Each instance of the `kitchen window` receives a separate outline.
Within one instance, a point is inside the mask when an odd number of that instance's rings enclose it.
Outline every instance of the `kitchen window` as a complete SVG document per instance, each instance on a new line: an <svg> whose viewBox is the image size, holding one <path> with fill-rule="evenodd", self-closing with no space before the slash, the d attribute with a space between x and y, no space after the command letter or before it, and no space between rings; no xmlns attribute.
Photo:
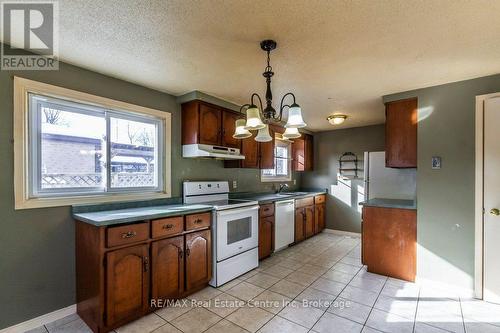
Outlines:
<svg viewBox="0 0 500 333"><path fill-rule="evenodd" d="M166 197L170 196L170 159L165 154L170 151L170 113L145 108L23 79L15 78L15 93L17 102L15 106L15 137L19 138L15 150L16 171L19 165L23 171L22 176L18 174L14 177L24 184L20 189L16 181L16 208L28 208L131 199ZM22 133L18 133L22 125L26 130Z"/></svg>
<svg viewBox="0 0 500 333"><path fill-rule="evenodd" d="M261 170L261 181L264 182L287 181L291 181L292 177L291 166L291 143L287 141L276 138L275 143L275 148L274 169L265 169Z"/></svg>

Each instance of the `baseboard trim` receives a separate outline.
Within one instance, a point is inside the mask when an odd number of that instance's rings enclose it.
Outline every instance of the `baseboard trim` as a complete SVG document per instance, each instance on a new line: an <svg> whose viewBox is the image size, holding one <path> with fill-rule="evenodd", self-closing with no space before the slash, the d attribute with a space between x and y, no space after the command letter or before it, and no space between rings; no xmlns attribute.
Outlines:
<svg viewBox="0 0 500 333"><path fill-rule="evenodd" d="M14 333L23 332L40 327L40 326L45 325L54 321L76 313L76 304L74 304L69 306L40 316L4 329L0 330L0 333Z"/></svg>
<svg viewBox="0 0 500 333"><path fill-rule="evenodd" d="M356 238L360 238L361 237L361 233L350 232L346 231L331 229L324 229L323 232L331 233L334 234L344 236L348 236Z"/></svg>

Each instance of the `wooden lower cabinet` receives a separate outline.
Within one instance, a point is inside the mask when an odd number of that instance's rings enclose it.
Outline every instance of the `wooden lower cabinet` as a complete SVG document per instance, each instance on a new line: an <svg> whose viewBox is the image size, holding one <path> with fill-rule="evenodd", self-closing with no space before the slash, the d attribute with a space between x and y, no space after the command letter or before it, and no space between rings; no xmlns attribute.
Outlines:
<svg viewBox="0 0 500 333"><path fill-rule="evenodd" d="M184 292L184 236L180 236L152 242L151 246L152 270L152 290L151 294L153 299L170 298L177 298Z"/></svg>
<svg viewBox="0 0 500 333"><path fill-rule="evenodd" d="M319 233L324 230L325 226L325 210L326 208L324 203L320 204L317 204L313 207L315 208L314 219L315 223L314 224L314 230L315 234Z"/></svg>
<svg viewBox="0 0 500 333"><path fill-rule="evenodd" d="M370 207L363 207L362 236L362 261L367 267L367 271L409 281L415 281L416 269L416 249L417 233L416 210L405 209Z"/></svg>
<svg viewBox="0 0 500 333"><path fill-rule="evenodd" d="M204 285L210 281L212 272L211 238L210 230L205 230L203 231L191 233L186 235L185 265L186 271L186 286L187 290L192 290L200 286Z"/></svg>
<svg viewBox="0 0 500 333"><path fill-rule="evenodd" d="M314 224L315 220L314 217L314 206L312 205L310 206L302 207L295 209L295 242L299 242L305 239L314 235Z"/></svg>
<svg viewBox="0 0 500 333"><path fill-rule="evenodd" d="M212 248L210 224L202 223L195 224L206 227L193 230L186 229L187 221L206 220L203 215L196 215L135 223L113 227L102 226L98 227L81 221L76 221L76 253L77 313L95 333L108 332L155 310L154 301L181 298L199 290L207 285L212 275ZM182 231L170 226L175 226L179 218L183 219ZM159 233L157 224L167 226L169 232ZM118 242L110 242L108 236L122 240ZM146 240L142 229L147 226ZM172 234L177 229L177 234Z"/></svg>
<svg viewBox="0 0 500 333"><path fill-rule="evenodd" d="M148 292L149 264L148 245L140 245L109 252L106 255L106 325L111 326L126 321L127 319L132 320L140 313L147 309L149 296Z"/></svg>
<svg viewBox="0 0 500 333"><path fill-rule="evenodd" d="M315 210L314 206L308 206L304 208L305 218L305 237L308 238L314 235L314 230L315 232L314 225L315 220L314 215Z"/></svg>
<svg viewBox="0 0 500 333"><path fill-rule="evenodd" d="M295 210L295 235L294 240L295 238L295 243L299 242L305 239L305 215L304 210L303 208L299 208Z"/></svg>
<svg viewBox="0 0 500 333"><path fill-rule="evenodd" d="M259 254L259 260L270 256L274 251L274 236L275 218L273 214L272 216L262 217L259 218L259 246L258 250Z"/></svg>

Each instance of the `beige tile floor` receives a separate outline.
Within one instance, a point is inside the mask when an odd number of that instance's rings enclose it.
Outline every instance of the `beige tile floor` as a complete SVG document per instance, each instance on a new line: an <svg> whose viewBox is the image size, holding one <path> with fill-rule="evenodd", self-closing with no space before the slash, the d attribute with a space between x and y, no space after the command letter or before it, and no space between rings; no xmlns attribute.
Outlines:
<svg viewBox="0 0 500 333"><path fill-rule="evenodd" d="M280 332L362 332L366 333L387 332L437 332L456 332L479 333L500 332L500 306L472 299L464 298L454 292L433 287L422 286L370 273L361 265L359 239L323 233L276 254L262 262L258 268L219 288L208 287L189 297L188 306L164 308L116 330L119 333L136 333L224 332L260 332L265 333ZM89 329L77 315L72 315L34 330L32 332L90 333Z"/></svg>

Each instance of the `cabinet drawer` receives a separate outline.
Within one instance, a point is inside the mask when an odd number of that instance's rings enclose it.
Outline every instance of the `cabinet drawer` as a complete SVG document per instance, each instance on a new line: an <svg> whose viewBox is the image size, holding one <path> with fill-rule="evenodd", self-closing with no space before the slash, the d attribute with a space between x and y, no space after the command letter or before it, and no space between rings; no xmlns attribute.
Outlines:
<svg viewBox="0 0 500 333"><path fill-rule="evenodd" d="M143 222L145 223L140 223L108 228L107 231L107 247L112 247L136 242L146 240L149 238L149 227L147 222Z"/></svg>
<svg viewBox="0 0 500 333"><path fill-rule="evenodd" d="M260 216L263 217L273 216L274 214L274 204L270 203L272 204L265 204L260 206Z"/></svg>
<svg viewBox="0 0 500 333"><path fill-rule="evenodd" d="M308 198L298 199L295 202L295 207L298 208L307 206L314 205L314 198L312 197L306 197Z"/></svg>
<svg viewBox="0 0 500 333"><path fill-rule="evenodd" d="M184 220L182 216L178 216L180 217L165 218L152 221L152 237L155 238L172 235L178 234L183 232L183 225Z"/></svg>
<svg viewBox="0 0 500 333"><path fill-rule="evenodd" d="M200 214L186 215L186 231L192 230L209 227L210 225L211 217L211 213L204 213Z"/></svg>
<svg viewBox="0 0 500 333"><path fill-rule="evenodd" d="M325 202L326 200L326 196L324 195L318 195L314 197L314 203L316 204L320 204Z"/></svg>

